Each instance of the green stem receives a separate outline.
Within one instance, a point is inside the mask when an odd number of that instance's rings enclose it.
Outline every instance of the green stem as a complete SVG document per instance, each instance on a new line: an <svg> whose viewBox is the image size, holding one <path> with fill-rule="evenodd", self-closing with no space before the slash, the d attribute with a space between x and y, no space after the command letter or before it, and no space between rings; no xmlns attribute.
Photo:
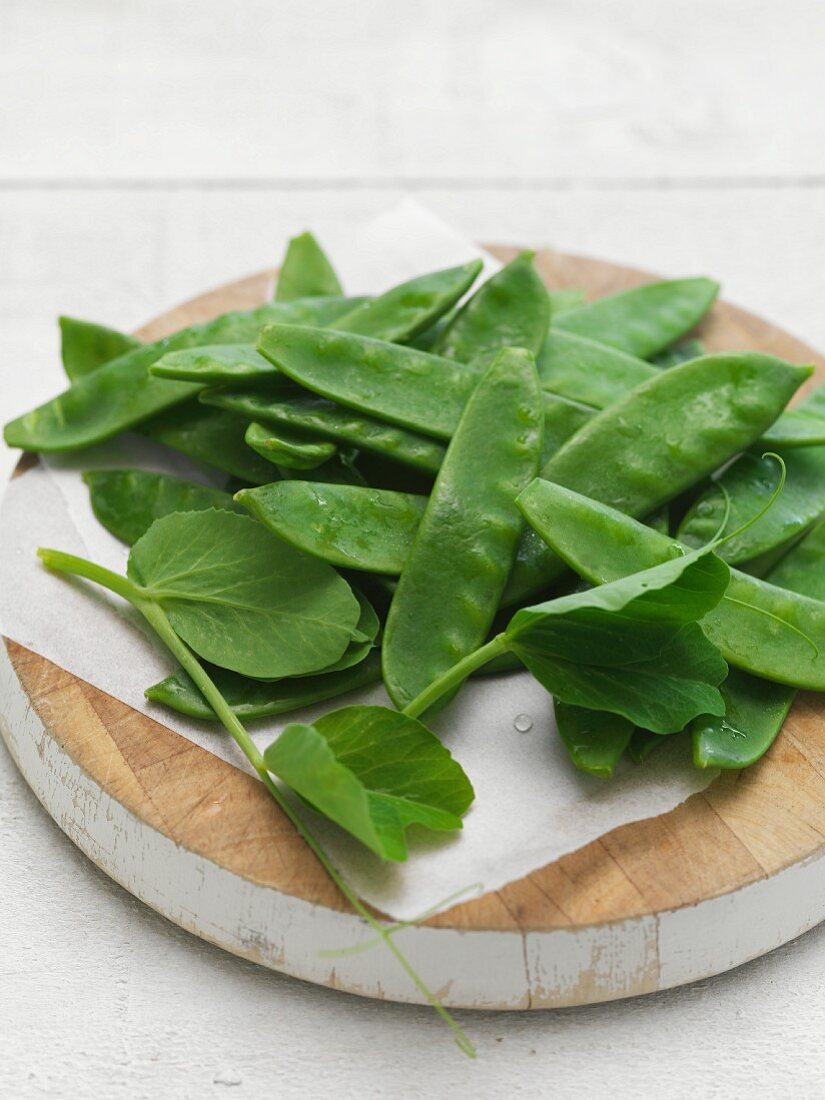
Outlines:
<svg viewBox="0 0 825 1100"><path fill-rule="evenodd" d="M427 710L439 699L451 689L459 685L474 672L497 656L507 652L507 646L503 634L498 634L490 641L458 662L434 681L402 710L402 713L410 717L417 718Z"/></svg>
<svg viewBox="0 0 825 1100"><path fill-rule="evenodd" d="M464 1054L474 1058L476 1053L471 1041L451 1015L412 967L391 936L392 926L388 929L376 919L336 869L318 840L275 783L266 768L261 752L195 655L176 633L162 608L146 596L145 591L127 579L89 561L59 551L41 548L37 552L47 567L84 577L123 596L142 614L191 678L246 757L277 804L294 826L340 891L356 911L373 929L384 942L421 994L453 1032L456 1043Z"/></svg>

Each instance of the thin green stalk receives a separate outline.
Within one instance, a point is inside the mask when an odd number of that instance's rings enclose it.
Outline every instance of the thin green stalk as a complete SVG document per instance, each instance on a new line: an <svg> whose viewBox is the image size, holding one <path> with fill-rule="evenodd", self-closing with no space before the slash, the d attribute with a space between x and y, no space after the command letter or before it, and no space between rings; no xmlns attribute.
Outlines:
<svg viewBox="0 0 825 1100"><path fill-rule="evenodd" d="M490 641L458 662L434 681L402 710L403 714L413 718L419 717L452 688L459 685L476 670L508 650L503 634L498 634Z"/></svg>
<svg viewBox="0 0 825 1100"><path fill-rule="evenodd" d="M48 568L84 577L110 589L129 601L145 618L191 678L244 754L279 807L293 824L332 880L359 915L369 924L384 942L425 999L452 1031L457 1045L467 1056L475 1058L476 1052L470 1039L413 968L392 938L390 929L385 928L372 914L333 865L320 843L275 783L265 766L263 756L196 656L177 634L160 606L147 597L143 589L126 578L84 559L55 550L40 548L38 554Z"/></svg>

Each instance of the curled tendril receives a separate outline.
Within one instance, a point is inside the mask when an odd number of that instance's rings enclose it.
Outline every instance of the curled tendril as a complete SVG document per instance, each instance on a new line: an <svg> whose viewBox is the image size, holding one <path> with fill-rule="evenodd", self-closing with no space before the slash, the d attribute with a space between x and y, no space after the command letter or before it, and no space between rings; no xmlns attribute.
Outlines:
<svg viewBox="0 0 825 1100"><path fill-rule="evenodd" d="M738 527L728 534L721 537L717 536L709 543L714 549L742 534L763 518L774 505L784 489L787 474L786 465L782 457L774 452L764 452L761 457L775 459L780 465L780 476L779 481L770 498L757 512ZM717 487L723 492L726 500L726 518L721 527L723 531L729 517L731 507L730 496L725 486L720 483Z"/></svg>

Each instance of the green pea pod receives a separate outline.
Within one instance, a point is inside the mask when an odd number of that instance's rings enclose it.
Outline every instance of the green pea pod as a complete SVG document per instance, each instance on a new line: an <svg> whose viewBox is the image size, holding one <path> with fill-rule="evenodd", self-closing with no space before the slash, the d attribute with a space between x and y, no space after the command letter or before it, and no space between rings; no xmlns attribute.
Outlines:
<svg viewBox="0 0 825 1100"><path fill-rule="evenodd" d="M533 356L522 350L506 349L498 354L471 396L446 455L390 607L383 641L383 668L386 687L396 706L405 706L441 674L485 642L513 562L522 522L513 501L538 467L542 430L540 394Z"/></svg>
<svg viewBox="0 0 825 1100"><path fill-rule="evenodd" d="M524 251L477 290L445 328L432 350L436 354L461 362L489 358L504 347L520 347L537 356L542 347L550 320L550 302L546 287L533 265L534 252Z"/></svg>
<svg viewBox="0 0 825 1100"><path fill-rule="evenodd" d="M554 709L559 735L573 762L579 770L604 778L610 778L631 740L634 730L633 723L619 715L604 711L592 710L554 700Z"/></svg>
<svg viewBox="0 0 825 1100"><path fill-rule="evenodd" d="M710 355L657 374L590 420L564 444L544 466L540 476L633 516L644 516L693 485L759 438L811 371L810 367L798 367L758 353ZM563 567L555 553L541 549L541 541L535 531L525 531L510 586L515 597L527 596L558 578Z"/></svg>
<svg viewBox="0 0 825 1100"><path fill-rule="evenodd" d="M267 328L259 341L259 349L284 375L313 392L360 412L375 416L396 425L440 439L451 438L470 394L478 382L480 371L465 364L460 365L442 357L382 341L332 330L300 326L274 325ZM560 403L580 414L581 406L550 394L541 396L545 405L554 410Z"/></svg>
<svg viewBox="0 0 825 1100"><path fill-rule="evenodd" d="M648 730L637 728L633 733L627 748L627 754L634 763L642 764L652 752L666 743L668 735L660 735Z"/></svg>
<svg viewBox="0 0 825 1100"><path fill-rule="evenodd" d="M698 767L742 768L756 762L768 749L780 731L796 693L795 689L751 676L733 668L720 689L726 701L726 715L722 720L708 716L691 724L694 760ZM817 600L825 599L825 522L818 525L782 559L779 565L771 571L768 578L771 584Z"/></svg>
<svg viewBox="0 0 825 1100"><path fill-rule="evenodd" d="M200 345L254 343L260 330L273 320L288 320L301 324L325 323L329 309L328 301L318 299L288 303L271 303L249 311L228 313L206 323L186 328L162 340L135 348L77 380L67 391L6 425L4 435L8 445L34 451L52 452L78 449L101 441L191 397L201 389L199 385L154 378L148 369L167 352Z"/></svg>
<svg viewBox="0 0 825 1100"><path fill-rule="evenodd" d="M338 672L326 672L275 681L257 681L215 666L208 666L209 675L236 715L243 720L253 720L285 713L334 698L381 680L381 657L376 649L359 663ZM182 669L145 690L146 698L196 719L217 721L216 716L187 674Z"/></svg>
<svg viewBox="0 0 825 1100"><path fill-rule="evenodd" d="M337 449L334 442L306 439L293 435L287 430L268 427L254 421L247 428L244 436L246 444L269 462L287 468L297 470L309 470L317 468L335 456Z"/></svg>
<svg viewBox="0 0 825 1100"><path fill-rule="evenodd" d="M109 469L88 471L83 474L83 479L89 489L92 509L99 522L118 538L131 545L146 532L155 520L172 513L217 508L233 511L241 510L227 493L168 475L137 469Z"/></svg>
<svg viewBox="0 0 825 1100"><path fill-rule="evenodd" d="M551 319L558 318L561 314L580 307L585 304L585 299L584 292L579 289L561 289L563 290L548 291L550 301L551 315Z"/></svg>
<svg viewBox="0 0 825 1100"><path fill-rule="evenodd" d="M657 282L605 297L564 313L554 322L555 326L646 360L671 345L699 322L714 302L719 290L718 283L701 277Z"/></svg>
<svg viewBox="0 0 825 1100"><path fill-rule="evenodd" d="M622 398L626 393L659 373L656 368L640 359L589 339L551 327L537 362L542 387L555 394L601 409Z"/></svg>
<svg viewBox="0 0 825 1100"><path fill-rule="evenodd" d="M151 367L150 373L154 376L173 380L188 381L206 384L229 384L264 381L275 382L279 376L272 364L259 353L253 344L227 344L183 349L166 354Z"/></svg>
<svg viewBox="0 0 825 1100"><path fill-rule="evenodd" d="M299 480L278 482L239 492L235 498L278 537L311 555L338 567L388 576L399 576L410 554L427 501L425 495L356 485L322 485ZM517 601L508 584L500 601L505 607Z"/></svg>
<svg viewBox="0 0 825 1100"><path fill-rule="evenodd" d="M336 326L340 330L391 341L402 341L410 339L427 329L454 305L468 290L479 274L483 266L481 260L475 260L466 264L416 277L363 304L337 321Z"/></svg>
<svg viewBox="0 0 825 1100"><path fill-rule="evenodd" d="M676 343L662 351L650 357L650 363L660 369L667 369L692 359L701 357L707 354L707 350L702 340L691 338Z"/></svg>
<svg viewBox="0 0 825 1100"><path fill-rule="evenodd" d="M312 233L306 232L290 239L275 287L275 300L283 302L304 298L335 296L343 294L339 280L329 260Z"/></svg>
<svg viewBox="0 0 825 1100"><path fill-rule="evenodd" d="M812 447L786 451L782 457L785 463L786 479L782 492L764 516L719 547L719 554L730 563L751 562L748 572L763 573L771 555L797 540L825 511L825 447ZM677 539L691 547L698 547L712 540L718 534L730 500L730 516L725 530L733 531L745 524L767 504L777 488L781 472L775 458L747 451L722 472L696 500L685 515L676 533ZM753 560L762 558L761 565Z"/></svg>
<svg viewBox="0 0 825 1100"><path fill-rule="evenodd" d="M278 324L267 327L259 339L258 350L285 375L313 392L360 412L378 416L394 424L442 439L451 437L469 395L478 380L478 374L452 361L411 348L337 330Z"/></svg>
<svg viewBox="0 0 825 1100"><path fill-rule="evenodd" d="M61 337L61 355L65 373L72 382L96 370L106 363L140 346L140 341L129 335L101 325L61 315L59 322Z"/></svg>
<svg viewBox="0 0 825 1100"><path fill-rule="evenodd" d="M246 419L233 413L192 402L162 412L139 425L141 433L158 442L252 484L264 484L272 480L275 475L272 465L262 458L245 443Z"/></svg>
<svg viewBox="0 0 825 1100"><path fill-rule="evenodd" d="M446 448L436 440L352 411L330 401L304 394L286 397L282 392L259 389L241 390L220 390L203 392L201 399L205 404L234 411L251 420L274 424L335 442L362 448L434 476L440 467Z"/></svg>
<svg viewBox="0 0 825 1100"><path fill-rule="evenodd" d="M771 583L817 600L825 601L825 521L820 521L771 571L769 577Z"/></svg>
<svg viewBox="0 0 825 1100"><path fill-rule="evenodd" d="M725 769L739 769L752 765L764 754L773 742L782 726L795 696L795 689L747 674L733 667L720 689L726 704L726 712L723 718L708 715L693 720L689 727L692 736L694 760L697 767L719 767Z"/></svg>
<svg viewBox="0 0 825 1100"><path fill-rule="evenodd" d="M311 555L343 568L395 576L400 574L408 557L427 503L426 497L406 493L354 486L331 486L299 481L288 481L239 492L235 499L280 538Z"/></svg>
<svg viewBox="0 0 825 1100"><path fill-rule="evenodd" d="M797 448L825 445L825 418L808 412L801 406L797 406L784 412L764 434L762 442L766 448L776 449Z"/></svg>
<svg viewBox="0 0 825 1100"><path fill-rule="evenodd" d="M825 691L825 603L791 592L732 568L730 586L719 604L701 620L702 629L730 664L760 677L798 688ZM684 553L684 547L678 542L601 503L539 478L520 497L518 503L527 520L559 557L588 582L600 584L632 574Z"/></svg>

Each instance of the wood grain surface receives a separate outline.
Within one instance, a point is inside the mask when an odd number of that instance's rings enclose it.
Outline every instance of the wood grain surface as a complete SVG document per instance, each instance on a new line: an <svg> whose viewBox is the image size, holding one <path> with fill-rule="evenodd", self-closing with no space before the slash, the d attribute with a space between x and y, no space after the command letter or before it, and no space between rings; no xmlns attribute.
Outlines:
<svg viewBox="0 0 825 1100"><path fill-rule="evenodd" d="M821 696L800 694L778 739L763 761L742 773L726 773L707 790L666 815L620 828L577 852L477 900L454 907L427 922L435 927L526 932L597 925L657 914L736 891L822 851L825 814L825 704ZM12 641L6 642L15 671L49 735L106 793L177 844L254 883L333 909L347 910L347 904L257 780ZM825 361L798 340L743 310L720 302L700 330L710 349L755 348L799 362L815 362L821 381ZM148 340L230 309L248 308L268 298L274 272L264 272L207 293L161 316L137 332ZM645 272L543 249L536 262L551 288L584 286L590 298L649 281ZM515 248L492 248L503 261L515 254Z"/></svg>

